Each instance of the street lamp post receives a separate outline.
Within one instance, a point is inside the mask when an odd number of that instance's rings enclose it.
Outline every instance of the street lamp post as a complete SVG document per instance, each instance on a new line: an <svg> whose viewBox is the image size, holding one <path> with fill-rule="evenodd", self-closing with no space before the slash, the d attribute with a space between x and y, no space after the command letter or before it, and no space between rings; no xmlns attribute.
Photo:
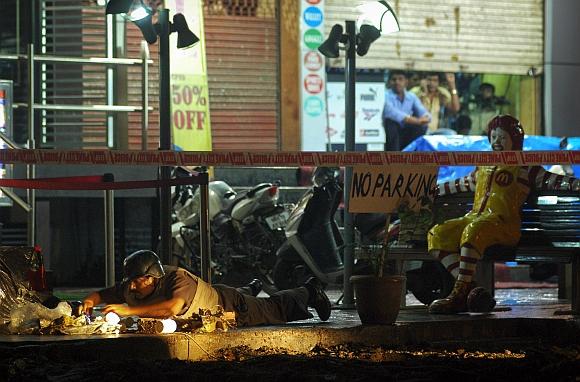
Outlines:
<svg viewBox="0 0 580 382"><path fill-rule="evenodd" d="M170 122L171 115L170 92L170 76L169 13L168 9L161 9L158 13L158 24L157 33L159 37L159 82L160 86L159 93L159 124L160 133L159 150L171 150L171 126ZM172 245L171 234L171 190L169 185L164 185L159 189L160 210L160 235L161 239L160 254L162 261L166 264L171 264ZM160 179L168 181L171 177L171 168L168 166L160 166L159 171Z"/></svg>
<svg viewBox="0 0 580 382"><path fill-rule="evenodd" d="M399 30L399 24L393 10L386 1L382 0L363 4L358 7L360 15L356 21L345 20L345 35L341 25L337 24L333 26L328 38L318 48L323 55L330 58L335 58L339 56L339 43L343 44L346 52L345 67L345 151L355 151L355 112L356 100L355 95L356 73L356 55L363 56L368 52L371 44L383 34L390 34ZM344 204L344 267L342 308L354 308L354 295L350 280L353 272L354 262L354 227L353 218L349 211L349 197L351 188L353 169L349 165L345 169L344 192L343 196Z"/></svg>
<svg viewBox="0 0 580 382"><path fill-rule="evenodd" d="M159 150L172 150L171 135L171 114L170 91L171 87L170 70L170 42L169 37L172 32L178 32L177 48L189 48L199 41L198 37L189 30L186 20L182 14L174 14L173 23L169 22L169 9L158 9L158 22L153 26L152 19L153 10L143 4L143 0L111 0L107 3L106 14L122 14L135 23L141 31L145 40L150 44L155 43L159 37L159 125L160 131ZM163 185L159 189L160 233L160 257L163 263L170 264L172 253L171 218L171 189L169 185ZM161 180L169 181L171 177L171 166L159 166L159 176ZM202 259L209 257L207 243L202 246L202 250L206 255ZM202 232L207 232L207 222L202 219L201 224ZM202 267L209 268L207 258Z"/></svg>
<svg viewBox="0 0 580 382"><path fill-rule="evenodd" d="M346 46L345 79L345 151L355 151L355 110L356 100L355 96L356 74L356 26L354 21L345 21L347 41ZM354 260L354 249L352 244L354 241L354 227L353 216L349 212L349 198L353 171L352 167L348 166L345 169L344 192L343 196L344 204L344 242L345 240L344 255L343 302L344 308L354 308L354 296L353 289L350 283L350 278L353 272Z"/></svg>

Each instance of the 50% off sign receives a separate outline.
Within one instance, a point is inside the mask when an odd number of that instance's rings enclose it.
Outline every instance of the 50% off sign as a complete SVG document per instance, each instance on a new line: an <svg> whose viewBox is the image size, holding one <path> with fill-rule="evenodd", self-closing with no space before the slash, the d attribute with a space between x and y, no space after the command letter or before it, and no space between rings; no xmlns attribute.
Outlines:
<svg viewBox="0 0 580 382"><path fill-rule="evenodd" d="M206 117L208 109L207 94L207 87L201 85L191 84L185 84L180 82L172 84L172 95L173 117L172 119L174 128L180 130L202 130L206 128Z"/></svg>

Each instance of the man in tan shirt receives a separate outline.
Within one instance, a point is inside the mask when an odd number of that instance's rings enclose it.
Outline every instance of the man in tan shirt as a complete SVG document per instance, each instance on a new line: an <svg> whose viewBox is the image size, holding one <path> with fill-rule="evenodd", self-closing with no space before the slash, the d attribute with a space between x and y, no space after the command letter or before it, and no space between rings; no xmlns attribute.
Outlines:
<svg viewBox="0 0 580 382"><path fill-rule="evenodd" d="M440 77L438 73L429 73L423 81L422 86L416 86L410 90L417 95L424 106L431 115L431 120L428 125L428 129L427 133L434 133L438 128L447 126L442 126L442 122L447 115L455 115L460 109L460 104L455 82L455 75L452 73L445 73L448 89L440 85Z"/></svg>
<svg viewBox="0 0 580 382"><path fill-rule="evenodd" d="M129 255L124 262L124 280L114 286L90 294L83 300L83 311L88 314L94 306L105 303L102 313L114 312L121 316L137 316L147 318L189 318L194 314L198 314L200 309L214 309L218 304L226 311L235 312L237 325L242 326L277 324L312 318L312 314L308 312L308 307L314 308L322 321L329 320L331 305L318 280L311 278L301 287L277 292L266 298L256 297L243 293L238 289L219 284L210 285L184 269L170 266L163 266L155 252L142 250Z"/></svg>

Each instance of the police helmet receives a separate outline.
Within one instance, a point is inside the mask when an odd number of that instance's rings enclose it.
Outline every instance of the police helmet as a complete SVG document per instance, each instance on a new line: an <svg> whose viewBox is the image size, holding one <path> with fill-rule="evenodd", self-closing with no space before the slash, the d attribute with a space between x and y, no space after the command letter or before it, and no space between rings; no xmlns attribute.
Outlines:
<svg viewBox="0 0 580 382"><path fill-rule="evenodd" d="M153 251L147 250L140 250L131 254L125 258L123 266L124 274L124 282L130 281L143 276L151 276L157 278L162 278L165 274L163 267L158 256Z"/></svg>

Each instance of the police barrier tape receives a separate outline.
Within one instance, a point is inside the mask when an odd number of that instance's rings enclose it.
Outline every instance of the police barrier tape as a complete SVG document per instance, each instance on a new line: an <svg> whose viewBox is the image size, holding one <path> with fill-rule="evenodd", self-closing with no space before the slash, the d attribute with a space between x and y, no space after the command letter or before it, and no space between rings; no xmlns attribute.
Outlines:
<svg viewBox="0 0 580 382"><path fill-rule="evenodd" d="M215 151L209 152L177 151L133 151L99 150L23 150L0 150L0 163L50 165L113 165L180 166L331 166L372 165L454 165L458 166L485 165L509 165L580 164L580 151L541 151L465 152L461 151L449 152L283 152L273 151L269 152Z"/></svg>
<svg viewBox="0 0 580 382"><path fill-rule="evenodd" d="M18 188L52 190L113 190L128 189L157 188L165 186L200 184L208 184L208 173L193 173L192 176L174 179L164 180L153 180L123 181L117 182L106 176L83 176L50 178L24 179L0 179L0 186Z"/></svg>

